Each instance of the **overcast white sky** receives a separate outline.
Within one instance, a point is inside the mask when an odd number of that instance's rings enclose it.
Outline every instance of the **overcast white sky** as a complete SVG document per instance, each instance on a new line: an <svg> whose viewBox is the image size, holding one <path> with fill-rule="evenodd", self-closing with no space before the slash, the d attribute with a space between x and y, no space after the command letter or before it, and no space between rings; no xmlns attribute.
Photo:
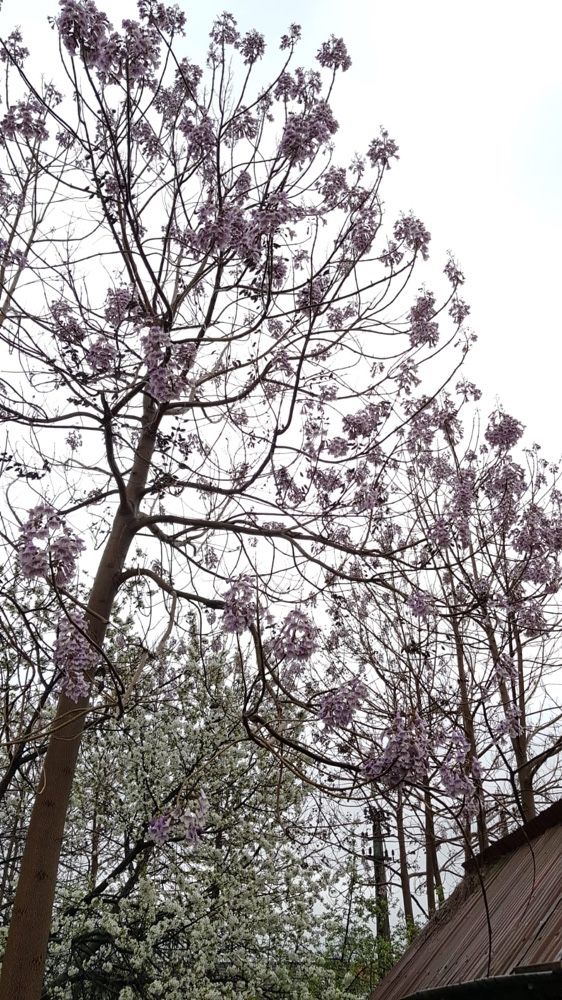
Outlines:
<svg viewBox="0 0 562 1000"><path fill-rule="evenodd" d="M352 150L363 151L382 123L399 144L401 159L392 170L383 194L392 218L400 209L416 211L433 235L432 254L437 269L451 248L468 276L465 296L472 306L472 326L480 337L466 371L485 391L485 408L490 409L498 399L527 425L527 443L541 442L546 458L562 456L562 320L559 306L562 262L562 1L550 0L400 0L283 0L275 5L252 0L211 0L205 4L180 1L188 15L188 35L182 44L193 59L203 60L211 21L226 6L236 16L242 29L256 27L265 34L273 57L280 35L293 20L303 26L302 62L306 65L330 33L345 37L354 65L341 79L334 104L342 127L336 141L344 160ZM32 51L41 53L48 77L52 40L46 19L58 6L55 0L5 0L0 19L2 35L20 23ZM132 0L97 0L117 26L122 16L135 16Z"/></svg>

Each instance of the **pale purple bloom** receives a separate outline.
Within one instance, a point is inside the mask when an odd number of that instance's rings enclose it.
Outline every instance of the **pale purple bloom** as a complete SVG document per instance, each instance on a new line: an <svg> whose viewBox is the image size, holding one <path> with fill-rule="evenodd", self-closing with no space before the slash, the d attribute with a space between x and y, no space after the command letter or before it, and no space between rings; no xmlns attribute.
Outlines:
<svg viewBox="0 0 562 1000"><path fill-rule="evenodd" d="M189 808L178 805L155 816L149 821L147 831L147 838L160 847L164 844L173 836L182 836L187 843L194 845L198 843L205 824L209 808L209 804L204 791L201 791L196 802L189 803Z"/></svg>
<svg viewBox="0 0 562 1000"><path fill-rule="evenodd" d="M65 616L60 620L54 652L54 659L55 667L62 672L62 689L69 698L75 702L88 695L91 680L88 676L94 669L97 663L98 655L97 651L87 637L87 624L85 614L81 612L73 612L71 619Z"/></svg>
<svg viewBox="0 0 562 1000"><path fill-rule="evenodd" d="M435 545L440 549L446 549L451 545L452 539L450 524L447 519L440 517L430 526L428 534L431 541Z"/></svg>
<svg viewBox="0 0 562 1000"><path fill-rule="evenodd" d="M240 634L249 628L254 623L256 615L256 597L254 584L249 576L242 575L236 580L232 582L230 587L223 596L224 600L223 626L226 633Z"/></svg>
<svg viewBox="0 0 562 1000"><path fill-rule="evenodd" d="M363 767L364 774L372 780L376 780L391 788L401 785L404 781L419 782L425 779L428 765L429 743L425 722L417 714L409 721L398 711L392 723L386 731L387 742L381 754L369 757Z"/></svg>
<svg viewBox="0 0 562 1000"><path fill-rule="evenodd" d="M417 388L421 381L418 375L418 365L411 359L405 359L400 365L395 376L400 392L410 395L413 389Z"/></svg>
<svg viewBox="0 0 562 1000"><path fill-rule="evenodd" d="M41 503L29 511L27 522L20 529L23 538L26 540L35 538L44 540L48 538L50 533L56 530L62 526L63 520L50 504L46 503Z"/></svg>
<svg viewBox="0 0 562 1000"><path fill-rule="evenodd" d="M160 39L158 33L151 27L145 27L135 20L125 19L122 23L124 34L122 44L123 48L120 70L129 82L150 83L154 72L158 67L160 60Z"/></svg>
<svg viewBox="0 0 562 1000"><path fill-rule="evenodd" d="M171 819L170 815L164 814L160 814L149 821L147 832L147 838L153 842L158 846L162 846L169 839L171 827Z"/></svg>
<svg viewBox="0 0 562 1000"><path fill-rule="evenodd" d="M347 728L351 723L356 712L367 695L367 689L361 678L355 677L337 689L328 692L320 698L319 717L325 724L327 728Z"/></svg>
<svg viewBox="0 0 562 1000"><path fill-rule="evenodd" d="M96 65L108 34L112 27L105 13L99 11L93 0L60 0L61 12L56 22L61 39L68 52L74 56L80 53L86 65Z"/></svg>
<svg viewBox="0 0 562 1000"><path fill-rule="evenodd" d="M523 731L521 713L518 707L514 704L509 704L504 710L504 715L496 724L493 728L493 733L496 738L501 740L506 737L514 738L520 735Z"/></svg>
<svg viewBox="0 0 562 1000"><path fill-rule="evenodd" d="M279 633L272 643L273 649L278 657L294 663L301 663L307 661L316 650L319 630L305 613L299 609L293 609L287 615Z"/></svg>
<svg viewBox="0 0 562 1000"><path fill-rule="evenodd" d="M450 257L444 269L444 272L450 281L455 287L464 283L465 279L463 272L460 269L454 258Z"/></svg>
<svg viewBox="0 0 562 1000"><path fill-rule="evenodd" d="M237 46L239 41L239 33L237 29L237 21L231 13L225 12L214 21L210 34L212 41L217 45L230 45Z"/></svg>
<svg viewBox="0 0 562 1000"><path fill-rule="evenodd" d="M427 259L429 255L428 246L431 238L430 234L420 220L410 214L404 216L395 224L394 233L396 240L404 242L408 248L416 252L420 252L423 259Z"/></svg>
<svg viewBox="0 0 562 1000"><path fill-rule="evenodd" d="M14 266L18 268L25 268L28 264L28 260L22 250L11 248L6 240L0 237L0 260L3 266Z"/></svg>
<svg viewBox="0 0 562 1000"><path fill-rule="evenodd" d="M470 306L465 302L462 299L456 298L452 303L449 309L449 313L456 325L460 325L469 314L470 312Z"/></svg>
<svg viewBox="0 0 562 1000"><path fill-rule="evenodd" d="M390 412L391 407L389 401L383 401L377 404L369 404L362 410L354 414L348 415L343 418L342 425L343 430L351 441L355 441L359 437L368 437L377 433Z"/></svg>
<svg viewBox="0 0 562 1000"><path fill-rule="evenodd" d="M473 815L477 808L477 791L475 782L479 779L481 772L479 763L476 759L468 760L471 745L461 729L455 728L449 735L449 745L445 759L438 772L441 785L446 794L453 798L461 799L464 815Z"/></svg>
<svg viewBox="0 0 562 1000"><path fill-rule="evenodd" d="M46 576L49 568L47 550L38 548L32 541L27 541L19 552L19 563L21 572L23 577L29 579Z"/></svg>
<svg viewBox="0 0 562 1000"><path fill-rule="evenodd" d="M116 355L116 350L114 345L104 336L100 336L89 347L86 352L86 360L95 374L104 374L110 371L115 361Z"/></svg>
<svg viewBox="0 0 562 1000"><path fill-rule="evenodd" d="M482 394L481 390L472 382L463 377L460 381L456 383L455 389L458 394L461 395L465 402L472 400L477 401L481 398Z"/></svg>
<svg viewBox="0 0 562 1000"><path fill-rule="evenodd" d="M6 114L0 123L0 134L4 139L13 140L19 137L29 141L36 141L41 142L47 139L49 134L45 124L45 109L39 100L33 97L9 106Z"/></svg>
<svg viewBox="0 0 562 1000"><path fill-rule="evenodd" d="M301 26L293 22L290 26L289 33L282 36L280 46L281 50L292 48L296 42L301 38Z"/></svg>
<svg viewBox="0 0 562 1000"><path fill-rule="evenodd" d="M387 248L380 256L381 261L385 267L394 267L400 264L404 256L402 252L394 241L389 241Z"/></svg>
<svg viewBox="0 0 562 1000"><path fill-rule="evenodd" d="M108 289L104 310L104 315L106 320L113 329L117 330L123 322L130 318L132 313L138 310L138 302L135 295L134 289L130 286L122 286L115 288Z"/></svg>
<svg viewBox="0 0 562 1000"><path fill-rule="evenodd" d="M546 624L545 619L542 611L539 605L532 603L527 603L517 609L516 615L518 624L520 628L528 632L529 636L536 637L545 631Z"/></svg>
<svg viewBox="0 0 562 1000"><path fill-rule="evenodd" d="M20 67L29 54L29 50L22 44L22 35L20 29L16 28L8 35L0 52L0 61L5 62L9 60Z"/></svg>
<svg viewBox="0 0 562 1000"><path fill-rule="evenodd" d="M22 575L27 578L52 576L56 586L66 586L75 574L78 556L86 546L64 524L62 519L49 504L41 503L30 511L28 521L20 528L21 544L19 552L19 559ZM35 543L37 539L47 543L44 548L39 548Z"/></svg>
<svg viewBox="0 0 562 1000"><path fill-rule="evenodd" d="M289 161L301 164L314 155L320 145L327 144L338 128L338 124L334 117L331 109L326 101L318 100L307 113L290 115L284 129L279 149L280 156L286 157Z"/></svg>
<svg viewBox="0 0 562 1000"><path fill-rule="evenodd" d="M349 193L345 169L340 167L330 166L323 174L317 185L319 190L323 197L327 207L334 208L344 202Z"/></svg>
<svg viewBox="0 0 562 1000"><path fill-rule="evenodd" d="M84 328L83 324L74 314L69 304L63 300L51 303L50 310L55 326L55 337L59 340L66 346L77 345L82 344L84 337Z"/></svg>
<svg viewBox="0 0 562 1000"><path fill-rule="evenodd" d="M251 65L263 56L265 49L265 43L264 36L255 30L250 30L240 42L239 49L243 57L245 65Z"/></svg>
<svg viewBox="0 0 562 1000"><path fill-rule="evenodd" d="M398 147L395 141L389 137L388 131L381 127L380 137L375 138L371 143L367 151L367 156L370 161L372 166L379 165L390 170L391 165L390 158L399 159L398 151Z"/></svg>
<svg viewBox="0 0 562 1000"><path fill-rule="evenodd" d="M74 451L81 447L82 443L82 439L81 435L79 431L70 431L66 438L66 442L71 450Z"/></svg>
<svg viewBox="0 0 562 1000"><path fill-rule="evenodd" d="M340 69L345 72L351 67L352 63L345 44L342 38L337 38L332 34L330 40L322 43L320 50L317 53L316 58L322 67L336 70Z"/></svg>
<svg viewBox="0 0 562 1000"><path fill-rule="evenodd" d="M178 5L168 6L156 0L139 0L138 5L139 16L143 19L148 21L150 25L158 28L161 32L169 34L184 34L184 30L186 22L186 16L180 9Z"/></svg>
<svg viewBox="0 0 562 1000"><path fill-rule="evenodd" d="M438 324L435 320L435 296L428 291L419 296L409 313L410 327L410 342L412 347L418 347L426 345L430 347L435 347L439 338Z"/></svg>
<svg viewBox="0 0 562 1000"><path fill-rule="evenodd" d="M508 450L516 444L523 435L524 425L514 418L500 410L496 410L491 414L490 421L486 430L485 435L486 440L494 447L500 450Z"/></svg>
<svg viewBox="0 0 562 1000"><path fill-rule="evenodd" d="M407 605L415 616L425 619L430 618L435 611L435 603L432 595L420 591L416 591L409 595L406 601Z"/></svg>

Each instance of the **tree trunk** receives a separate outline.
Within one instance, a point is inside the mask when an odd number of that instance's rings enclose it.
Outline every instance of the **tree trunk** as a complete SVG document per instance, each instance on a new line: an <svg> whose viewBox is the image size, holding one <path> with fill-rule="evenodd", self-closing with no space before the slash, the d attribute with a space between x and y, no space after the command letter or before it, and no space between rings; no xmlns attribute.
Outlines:
<svg viewBox="0 0 562 1000"><path fill-rule="evenodd" d="M469 742L471 762L478 759L473 719L470 707L467 676L465 668L463 643L458 622L453 614L451 618L455 642L457 661L461 710L465 735ZM478 795L479 808L476 817L478 843L480 852L485 850L489 843L484 804L483 784L480 778L475 778L474 780ZM470 823L469 826L469 834L466 846L470 854Z"/></svg>
<svg viewBox="0 0 562 1000"><path fill-rule="evenodd" d="M40 1000L63 835L82 734L90 704L88 697L74 703L63 693L59 701L27 835L0 978L0 1000ZM122 490L121 502L99 565L88 603L88 634L97 647L102 645L127 554L138 526L137 513L150 466L156 433L153 404L145 397L144 425L127 488Z"/></svg>
<svg viewBox="0 0 562 1000"><path fill-rule="evenodd" d="M388 902L388 886L384 852L384 842L382 826L383 811L375 806L370 809L371 814L373 838L373 855L375 878L375 892L377 905L376 918L377 938L381 940L390 941L391 937Z"/></svg>
<svg viewBox="0 0 562 1000"><path fill-rule="evenodd" d="M520 796L520 802L523 820L528 821L536 815L536 808L532 781L533 775L528 763L527 744L525 733L510 737L517 767ZM508 712L511 706L511 700L505 680L501 680L498 686L504 711ZM499 661L499 652L493 631L488 626L487 631L488 641L494 664ZM521 700L518 706L521 710Z"/></svg>
<svg viewBox="0 0 562 1000"><path fill-rule="evenodd" d="M438 861L434 825L432 804L429 789L426 785L424 793L425 821L426 880L426 887L428 911L430 916L435 913L436 905L436 894L440 906L444 900L444 894Z"/></svg>
<svg viewBox="0 0 562 1000"><path fill-rule="evenodd" d="M400 877L405 921L407 929L413 927L414 923L413 909L406 845L406 840L404 826L404 817L402 791L398 789L397 811L396 815L397 829L397 836L399 851L399 855Z"/></svg>

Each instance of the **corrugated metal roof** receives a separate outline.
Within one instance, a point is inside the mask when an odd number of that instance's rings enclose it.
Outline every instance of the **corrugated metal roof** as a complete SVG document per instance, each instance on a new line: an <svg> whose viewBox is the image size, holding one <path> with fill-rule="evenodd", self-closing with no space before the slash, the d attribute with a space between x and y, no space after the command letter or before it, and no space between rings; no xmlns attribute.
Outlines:
<svg viewBox="0 0 562 1000"><path fill-rule="evenodd" d="M490 848L470 866L471 870L444 906L419 934L401 959L374 991L371 1000L399 1000L419 991L495 976L509 975L518 968L562 961L562 802Z"/></svg>

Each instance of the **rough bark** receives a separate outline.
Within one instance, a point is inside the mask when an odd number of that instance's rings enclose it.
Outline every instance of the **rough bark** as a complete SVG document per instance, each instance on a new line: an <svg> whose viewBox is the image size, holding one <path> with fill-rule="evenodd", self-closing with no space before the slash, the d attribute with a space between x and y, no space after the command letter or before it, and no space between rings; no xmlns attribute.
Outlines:
<svg viewBox="0 0 562 1000"><path fill-rule="evenodd" d="M40 1000L51 924L61 847L81 739L90 703L88 697L74 703L63 693L60 698L29 825L0 978L0 1000ZM121 490L121 502L99 565L88 603L88 635L98 647L102 645L128 551L138 526L137 516L153 452L156 429L153 404L147 398L144 410L144 425L128 484Z"/></svg>
<svg viewBox="0 0 562 1000"><path fill-rule="evenodd" d="M471 760L477 760L477 749L473 718L470 706L467 675L466 674L463 643L458 622L453 615L452 622L456 650L461 710L465 735L468 740L470 747ZM481 779L475 779L475 784L478 794L479 809L476 818L478 845L480 851L485 850L489 842L484 803L483 785ZM470 854L470 832L467 846Z"/></svg>
<svg viewBox="0 0 562 1000"><path fill-rule="evenodd" d="M397 836L399 851L400 877L404 915L407 928L414 926L413 906L411 892L404 826L403 803L402 793L399 788L398 792L397 811L396 815L397 825Z"/></svg>

